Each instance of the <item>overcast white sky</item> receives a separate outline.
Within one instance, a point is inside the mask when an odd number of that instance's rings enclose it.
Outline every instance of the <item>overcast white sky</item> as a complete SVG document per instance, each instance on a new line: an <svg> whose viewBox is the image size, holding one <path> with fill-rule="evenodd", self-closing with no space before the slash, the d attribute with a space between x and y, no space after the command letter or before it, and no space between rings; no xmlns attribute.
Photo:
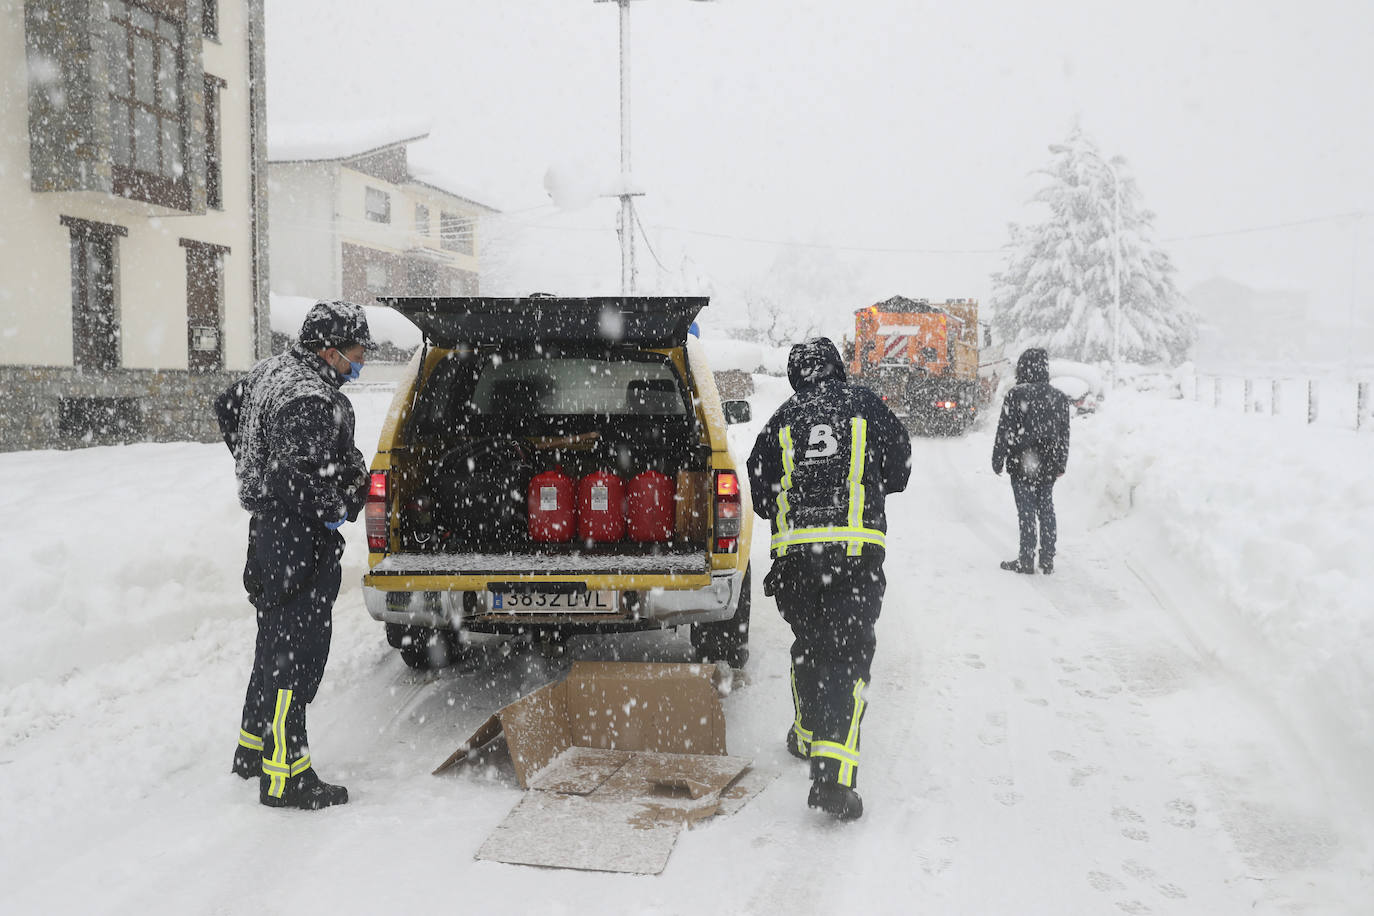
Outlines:
<svg viewBox="0 0 1374 916"><path fill-rule="evenodd" d="M1040 217L1028 204L1049 151L1078 120L1107 153L1126 156L1163 240L1315 220L1288 228L1168 242L1184 288L1217 274L1259 287L1308 290L1331 310L1320 316L1338 325L1374 312L1374 258L1374 222L1324 221L1334 214L1374 210L1374 53L1374 4L1363 0L1156 0L1131 3L878 0L850 3L809 0L644 0L632 4L633 172L646 193L639 210L660 257L674 266L686 255L708 275L742 274L771 262L777 248L751 240L833 245L863 269L855 305L891 294L986 297L1000 255L933 252L996 250L1006 241L1006 224ZM567 283L602 283L615 293L620 253L613 235L566 228L614 226L615 204L604 200L570 217L552 217L542 179L551 164L612 180L619 164L618 15L616 3L584 0L395 0L386 5L310 0L276 0L268 5L269 120L279 123L422 113L435 124L425 160L440 160L456 182L483 191L520 221L564 227L549 234L551 248L582 251L582 273Z"/></svg>

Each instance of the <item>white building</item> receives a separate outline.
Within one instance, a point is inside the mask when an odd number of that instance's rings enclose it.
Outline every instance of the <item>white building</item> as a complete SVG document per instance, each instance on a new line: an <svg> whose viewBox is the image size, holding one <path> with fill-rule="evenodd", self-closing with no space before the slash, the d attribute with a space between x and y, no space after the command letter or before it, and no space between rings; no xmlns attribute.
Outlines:
<svg viewBox="0 0 1374 916"><path fill-rule="evenodd" d="M0 450L133 440L212 439L218 436L208 399L268 352L265 188L254 176L265 172L263 0L27 0L0 8L0 225Z"/></svg>
<svg viewBox="0 0 1374 916"><path fill-rule="evenodd" d="M269 139L268 190L272 213L269 232L273 291L279 294L344 299L366 304L381 295L475 295L479 294L480 219L497 211L447 179L411 166L407 146L428 136L427 125L392 121L375 121L344 124L273 126Z"/></svg>

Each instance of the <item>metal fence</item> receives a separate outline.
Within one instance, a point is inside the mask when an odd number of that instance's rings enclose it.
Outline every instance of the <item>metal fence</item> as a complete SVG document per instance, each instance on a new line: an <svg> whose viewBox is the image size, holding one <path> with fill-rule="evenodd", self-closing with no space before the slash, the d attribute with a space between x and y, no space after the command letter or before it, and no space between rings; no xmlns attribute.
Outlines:
<svg viewBox="0 0 1374 916"><path fill-rule="evenodd" d="M1273 377L1252 377L1199 374L1194 376L1191 397L1195 401L1220 409L1271 416L1294 423L1329 426L1360 431L1374 429L1374 402L1371 398L1371 382L1358 380Z"/></svg>

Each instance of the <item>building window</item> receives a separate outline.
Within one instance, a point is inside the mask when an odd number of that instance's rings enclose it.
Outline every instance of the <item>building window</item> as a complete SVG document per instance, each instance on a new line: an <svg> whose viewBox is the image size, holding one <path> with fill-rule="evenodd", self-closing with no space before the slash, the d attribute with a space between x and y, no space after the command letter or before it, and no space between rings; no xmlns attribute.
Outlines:
<svg viewBox="0 0 1374 916"><path fill-rule="evenodd" d="M375 188L369 187L366 189L365 208L365 215L368 220L381 223L390 223L390 194Z"/></svg>
<svg viewBox="0 0 1374 916"><path fill-rule="evenodd" d="M219 37L218 26L218 0L203 0L202 11L202 33L204 37L217 41Z"/></svg>
<svg viewBox="0 0 1374 916"><path fill-rule="evenodd" d="M104 31L108 61L112 154L116 192L139 200L180 209L190 209L189 189L184 158L186 127L181 89L184 70L182 19L172 14L185 9L163 2L147 6L115 0L108 0L109 18Z"/></svg>
<svg viewBox="0 0 1374 916"><path fill-rule="evenodd" d="M365 281L368 292L375 294L383 294L388 292L390 283L388 266L380 263L368 263L365 268Z"/></svg>
<svg viewBox="0 0 1374 916"><path fill-rule="evenodd" d="M415 209L415 223L417 233L424 236L430 236L430 214L428 206L424 204L416 204Z"/></svg>
<svg viewBox="0 0 1374 916"><path fill-rule="evenodd" d="M63 216L61 220L70 233L73 353L74 365L80 369L105 370L116 368L120 363L120 328L116 298L117 238L127 235L127 228Z"/></svg>
<svg viewBox="0 0 1374 916"><path fill-rule="evenodd" d="M223 367L223 352L224 256L230 251L226 247L182 238L179 244L186 249L186 282L188 345L188 369L193 372L217 371Z"/></svg>
<svg viewBox="0 0 1374 916"><path fill-rule="evenodd" d="M227 84L222 78L206 75L204 82L206 144L206 178L207 206L216 209L223 209L222 171L222 134L220 92Z"/></svg>
<svg viewBox="0 0 1374 916"><path fill-rule="evenodd" d="M441 238L441 247L445 250L471 255L473 251L473 221L468 217L445 212L441 214L440 222Z"/></svg>

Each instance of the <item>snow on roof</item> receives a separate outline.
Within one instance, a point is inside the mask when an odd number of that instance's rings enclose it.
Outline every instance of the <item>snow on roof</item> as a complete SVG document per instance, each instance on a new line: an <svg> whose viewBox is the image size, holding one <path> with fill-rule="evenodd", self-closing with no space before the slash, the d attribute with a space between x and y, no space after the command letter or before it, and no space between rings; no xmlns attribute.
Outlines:
<svg viewBox="0 0 1374 916"><path fill-rule="evenodd" d="M389 342L402 349L417 347L422 343L422 336L418 328L405 317L391 308L372 304L364 304L369 330L374 340ZM317 300L311 297L282 295L270 293L270 317L272 330L294 339L298 336L306 314Z"/></svg>
<svg viewBox="0 0 1374 916"><path fill-rule="evenodd" d="M429 120L413 117L392 118L338 122L302 122L290 124L268 124L268 160L273 162L294 161L332 161L348 159L428 137L431 127Z"/></svg>
<svg viewBox="0 0 1374 916"><path fill-rule="evenodd" d="M409 165L410 176L415 181L464 200L493 213L500 212L499 208L485 201L479 193L451 180L448 176L429 166L417 164L412 156Z"/></svg>
<svg viewBox="0 0 1374 916"><path fill-rule="evenodd" d="M393 147L423 141L430 136L431 122L418 116L343 122L303 122L291 124L269 124L268 162L340 162ZM407 151L407 169L412 180L492 212L501 211L480 193L451 179L446 172L444 164L432 162L435 152L426 152L427 143Z"/></svg>

